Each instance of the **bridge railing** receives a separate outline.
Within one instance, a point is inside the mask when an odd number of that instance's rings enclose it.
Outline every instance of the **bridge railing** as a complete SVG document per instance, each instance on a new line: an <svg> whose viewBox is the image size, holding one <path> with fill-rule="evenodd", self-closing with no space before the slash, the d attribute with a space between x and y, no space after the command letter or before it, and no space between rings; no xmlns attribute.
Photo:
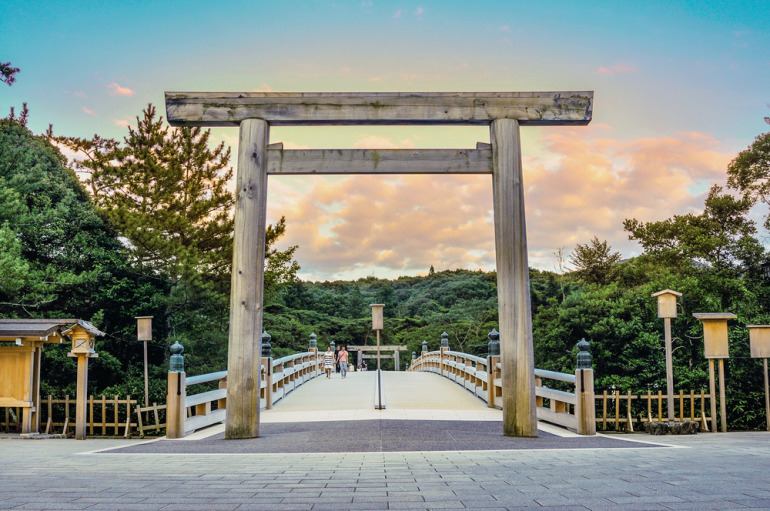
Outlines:
<svg viewBox="0 0 770 511"><path fill-rule="evenodd" d="M537 419L560 425L584 435L592 435L596 433L595 408L593 382L593 371L590 367L590 355L587 351L589 344L582 340L579 344L581 352L578 356L578 368L574 374L554 372L535 368L535 387ZM486 358L449 350L447 346L437 351L428 351L424 349L419 357L415 355L408 370L433 372L451 380L462 386L477 397L487 403L489 407L502 408L502 393L501 366L499 354L490 355ZM543 379L568 383L575 387L573 392L554 389L543 383Z"/></svg>
<svg viewBox="0 0 770 511"><path fill-rule="evenodd" d="M172 348L172 354L168 379L167 410L167 438L180 438L200 428L223 422L226 417L227 389L227 370L186 378L181 355L181 345L175 350L175 344ZM269 343L261 358L260 369L260 407L266 409L271 409L274 404L307 381L319 375L318 352L313 347L307 352L291 355L274 360L270 356ZM214 381L218 382L218 388L188 396L188 387Z"/></svg>

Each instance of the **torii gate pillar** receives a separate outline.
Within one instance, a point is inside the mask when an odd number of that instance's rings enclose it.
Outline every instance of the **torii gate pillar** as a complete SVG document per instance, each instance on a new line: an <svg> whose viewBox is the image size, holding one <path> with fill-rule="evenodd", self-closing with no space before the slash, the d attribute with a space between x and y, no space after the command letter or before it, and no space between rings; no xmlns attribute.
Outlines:
<svg viewBox="0 0 770 511"><path fill-rule="evenodd" d="M235 207L235 217L228 353L228 373L234 377L228 377L227 409L225 439L253 438L259 436L259 409L261 338L263 310L263 298L267 189L267 146L269 130L268 123L261 119L244 119L240 124L236 186L237 199Z"/></svg>
<svg viewBox="0 0 770 511"><path fill-rule="evenodd" d="M513 119L497 119L491 122L491 136L493 163L493 194L501 361L503 424L505 436L537 437L537 429L531 313L525 216L519 122Z"/></svg>

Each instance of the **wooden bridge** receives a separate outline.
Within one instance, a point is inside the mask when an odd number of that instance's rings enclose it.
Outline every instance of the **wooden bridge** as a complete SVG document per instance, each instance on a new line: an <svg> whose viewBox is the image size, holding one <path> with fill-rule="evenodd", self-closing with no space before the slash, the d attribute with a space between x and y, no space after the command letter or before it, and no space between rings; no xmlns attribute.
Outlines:
<svg viewBox="0 0 770 511"><path fill-rule="evenodd" d="M499 356L479 357L443 348L432 352L424 351L412 360L408 372L383 372L377 379L377 371L349 373L345 380L336 374L330 379L325 378L320 362L323 354L314 349L274 360L267 355L261 358L259 407L264 410L261 420L268 422L302 422L310 415L315 420L400 419L487 420L502 421L500 398L502 394ZM181 366L172 362L168 380L167 438L181 438L207 426L224 422L226 415L227 371L187 378ZM592 369L582 368L571 374L536 370L537 415L542 429L544 422L584 435L592 435L596 433ZM188 387L216 382L217 389L188 395ZM572 387L572 391L550 388L542 380ZM382 393L384 409L375 409L376 396Z"/></svg>

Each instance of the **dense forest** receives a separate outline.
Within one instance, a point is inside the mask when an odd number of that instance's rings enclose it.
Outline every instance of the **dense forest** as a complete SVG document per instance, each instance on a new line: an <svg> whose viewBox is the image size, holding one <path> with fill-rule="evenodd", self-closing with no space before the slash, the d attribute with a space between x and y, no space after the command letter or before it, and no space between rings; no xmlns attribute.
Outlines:
<svg viewBox="0 0 770 511"><path fill-rule="evenodd" d="M229 148L211 145L208 131L186 128L170 131L150 104L121 142L96 136L90 140L31 133L26 126L29 111L0 120L0 318L73 317L89 320L109 335L97 343L98 358L91 361L89 383L92 394L142 395L142 346L136 340L136 316L154 316L150 353L151 400L164 401L169 344L178 341L185 346L185 364L189 374L201 374L226 367L233 196L224 185L232 177ZM536 367L574 372L577 341L585 337L591 344L597 389L642 391L665 388L663 329L652 293L668 288L682 293L678 318L673 321L675 387L680 390L707 388L707 365L703 355L702 327L691 313L733 311L739 318L730 323L730 358L727 364L728 420L733 429L754 429L764 424L761 360L750 359L747 324L770 324L770 282L762 273L768 257L748 210L767 199L770 168L770 134L762 134L725 169L730 190L712 186L701 214L687 214L649 223L629 218L618 225L643 247L643 254L627 261L598 237L570 249L564 273L530 270ZM430 349L438 349L441 332L447 332L451 349L485 356L489 332L497 326L496 273L459 270L429 271L426 276L308 283L296 278L295 246L280 252L273 245L291 226L282 221L268 227L264 328L271 334L274 357L306 350L311 332L318 336L319 349L329 344L373 344L369 303L386 304L382 343L407 345L402 367L426 340ZM42 392L55 395L74 394L75 366L66 346L45 347ZM73 162L61 155L62 146L80 155Z"/></svg>

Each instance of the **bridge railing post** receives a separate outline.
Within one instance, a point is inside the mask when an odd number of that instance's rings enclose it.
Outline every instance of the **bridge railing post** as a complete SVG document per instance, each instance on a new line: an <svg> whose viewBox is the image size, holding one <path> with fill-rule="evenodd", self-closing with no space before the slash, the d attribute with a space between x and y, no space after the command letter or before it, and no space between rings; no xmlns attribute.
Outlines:
<svg viewBox="0 0 770 511"><path fill-rule="evenodd" d="M311 333L309 343L309 347L308 351L312 353L312 360L314 375L314 377L317 377L319 372L318 367L317 345L316 334Z"/></svg>
<svg viewBox="0 0 770 511"><path fill-rule="evenodd" d="M181 354L184 349L182 345L177 342L170 348L172 354L170 358L170 363L168 375L167 396L167 415L166 438L180 438L184 437L185 429L186 409L185 405L186 397L186 376L184 370L184 360Z"/></svg>
<svg viewBox="0 0 770 511"><path fill-rule="evenodd" d="M494 328L488 335L489 341L488 345L487 368L487 403L490 408L494 408L496 405L496 390L495 381L497 374L497 365L500 360L500 352L499 333Z"/></svg>
<svg viewBox="0 0 770 511"><path fill-rule="evenodd" d="M264 368L265 392L264 391L265 407L267 410L272 409L273 401L273 374L271 345L270 343L271 337L267 332L263 331L262 336L262 344L261 363Z"/></svg>
<svg viewBox="0 0 770 511"><path fill-rule="evenodd" d="M589 343L583 339L577 345L579 352L577 356L576 383L575 393L577 397L576 402L575 413L577 420L577 433L581 435L596 435L596 429L594 380Z"/></svg>
<svg viewBox="0 0 770 511"><path fill-rule="evenodd" d="M445 331L441 335L440 353L439 370L439 374L442 376L446 376L445 371L445 367L449 367L446 361L447 357L446 352L449 351L448 335Z"/></svg>

